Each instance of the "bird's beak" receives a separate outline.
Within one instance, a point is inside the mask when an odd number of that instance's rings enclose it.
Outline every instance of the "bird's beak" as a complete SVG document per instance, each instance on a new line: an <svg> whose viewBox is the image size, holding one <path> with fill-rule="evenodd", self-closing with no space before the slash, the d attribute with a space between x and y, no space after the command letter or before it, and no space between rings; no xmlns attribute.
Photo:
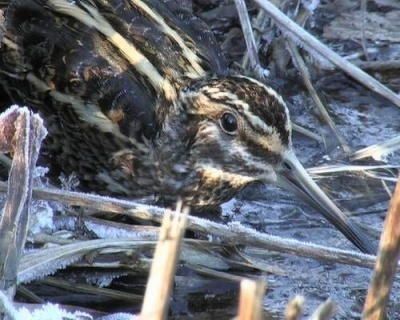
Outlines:
<svg viewBox="0 0 400 320"><path fill-rule="evenodd" d="M295 155L293 151L288 151L284 156L284 160L281 166L276 169L277 178L276 185L292 192L304 200L316 209L331 223L350 240L353 244L359 248L362 252L375 255L378 249L355 222L350 220L348 216L337 207L327 196L310 177Z"/></svg>

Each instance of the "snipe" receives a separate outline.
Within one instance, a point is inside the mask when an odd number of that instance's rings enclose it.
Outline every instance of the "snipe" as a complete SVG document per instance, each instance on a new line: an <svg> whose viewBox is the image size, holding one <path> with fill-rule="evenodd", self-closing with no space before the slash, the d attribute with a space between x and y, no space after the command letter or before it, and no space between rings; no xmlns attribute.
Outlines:
<svg viewBox="0 0 400 320"><path fill-rule="evenodd" d="M211 32L204 23L183 7L173 1L137 0L13 0L6 12L6 33L1 54L1 80L10 97L39 111L45 119L49 134L43 153L53 168L57 167L68 174L74 172L80 180L80 187L87 190L133 198L150 197L161 203L172 203L179 197L194 208L215 206L232 198L242 188L255 180L277 184L300 194L310 202L351 241L364 252L375 253L375 248L356 225L338 209L310 178L293 153L291 142L291 124L286 104L279 95L265 84L248 77L231 74Z"/></svg>

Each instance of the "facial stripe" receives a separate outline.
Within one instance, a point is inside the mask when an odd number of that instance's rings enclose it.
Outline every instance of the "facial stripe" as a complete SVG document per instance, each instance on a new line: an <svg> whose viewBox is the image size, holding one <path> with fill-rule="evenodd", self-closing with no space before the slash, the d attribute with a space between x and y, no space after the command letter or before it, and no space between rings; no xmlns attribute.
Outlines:
<svg viewBox="0 0 400 320"><path fill-rule="evenodd" d="M214 80L210 80L204 85L196 90L186 90L183 94L183 100L188 98L202 106L214 104L214 110L223 110L223 104L231 107L246 119L246 125L256 132L268 135L275 133L281 136L282 141L286 144L290 144L290 135L291 125L288 110L284 101L275 91L258 81L244 76L234 76L223 82L218 83ZM259 97L259 101L254 101L250 100L250 93L246 92L246 86L250 85L258 90L261 89L266 92ZM236 80L239 84L235 85L235 79L239 79L244 82L243 84ZM235 92L242 90L242 98ZM261 100L264 96L265 102ZM235 89L240 89L233 92L231 92ZM221 104L220 108L216 107Z"/></svg>
<svg viewBox="0 0 400 320"><path fill-rule="evenodd" d="M286 105L284 101L280 95L278 95L276 91L271 88L267 86L263 83L252 78L240 75L236 75L235 77L239 78L244 79L249 82L251 82L261 87L266 91L269 96L273 97L282 105Z"/></svg>
<svg viewBox="0 0 400 320"><path fill-rule="evenodd" d="M256 160L259 161L259 159L265 159L267 163L276 164L280 160L282 152L284 152L285 148L282 144L279 134L274 130L270 135L266 136L260 135L251 135L246 141L246 147L248 152L254 156L260 158Z"/></svg>
<svg viewBox="0 0 400 320"><path fill-rule="evenodd" d="M254 84L265 91L265 95L261 94L260 97L264 97L264 101L260 99L260 101L250 106L249 112L254 116L256 116L263 121L266 117L271 116L270 120L273 124L272 128L276 131L277 129L281 135L282 142L287 145L291 143L291 123L289 113L289 111L285 102L283 99L276 91L262 83L254 79L243 76L234 76L249 83ZM265 103L265 107L260 107L260 103Z"/></svg>

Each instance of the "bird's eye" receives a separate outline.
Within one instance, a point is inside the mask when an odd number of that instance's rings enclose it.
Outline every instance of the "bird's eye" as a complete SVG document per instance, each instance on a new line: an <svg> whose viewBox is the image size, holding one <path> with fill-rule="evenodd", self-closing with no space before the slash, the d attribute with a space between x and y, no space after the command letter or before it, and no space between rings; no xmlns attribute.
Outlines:
<svg viewBox="0 0 400 320"><path fill-rule="evenodd" d="M220 121L221 128L227 133L229 134L233 134L236 133L236 132L238 125L236 116L231 113L224 113L221 118Z"/></svg>
<svg viewBox="0 0 400 320"><path fill-rule="evenodd" d="M291 164L289 162L285 161L282 165L284 169L290 172L293 169Z"/></svg>

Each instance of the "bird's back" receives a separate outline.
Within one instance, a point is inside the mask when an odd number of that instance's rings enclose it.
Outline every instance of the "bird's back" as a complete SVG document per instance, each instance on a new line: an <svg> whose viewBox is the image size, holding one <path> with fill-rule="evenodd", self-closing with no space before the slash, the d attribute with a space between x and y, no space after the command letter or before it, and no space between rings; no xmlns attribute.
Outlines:
<svg viewBox="0 0 400 320"><path fill-rule="evenodd" d="M61 168L66 173L76 172L81 181L81 185L86 189L129 195L133 189L135 194L148 193L142 185L151 185L153 181L139 181L128 177L132 172L132 158L146 157L149 143L155 137L179 90L186 80L201 77L208 73L224 74L227 69L225 61L211 32L206 25L189 11L174 1L103 0L17 0L12 2L6 10L5 34L1 54L1 82L15 102L27 105L39 111L45 119L49 132L45 145L46 160L56 172ZM135 162L135 169L152 170L150 164Z"/></svg>

